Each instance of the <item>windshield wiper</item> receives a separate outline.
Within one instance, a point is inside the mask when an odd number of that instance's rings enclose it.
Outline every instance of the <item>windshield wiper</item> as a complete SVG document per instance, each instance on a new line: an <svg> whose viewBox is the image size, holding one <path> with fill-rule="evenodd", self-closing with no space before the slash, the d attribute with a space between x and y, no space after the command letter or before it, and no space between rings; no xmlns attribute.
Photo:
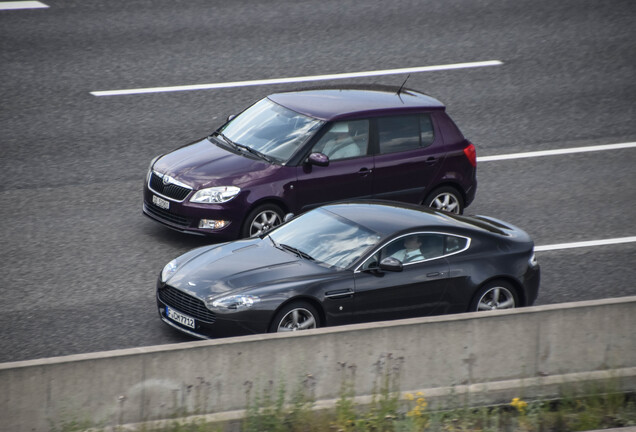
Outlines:
<svg viewBox="0 0 636 432"><path fill-rule="evenodd" d="M234 143L235 146L247 151L252 154L270 163L273 163L273 160L261 152L260 152L245 145Z"/></svg>
<svg viewBox="0 0 636 432"><path fill-rule="evenodd" d="M234 149L242 152L246 151L270 163L275 162L271 158L260 152L245 145L233 142L233 141L223 134L219 132L215 132L214 135L221 137L226 144L230 145Z"/></svg>
<svg viewBox="0 0 636 432"><path fill-rule="evenodd" d="M214 136L221 137L224 143L228 144L229 146L235 150L240 151L240 150L237 144L232 141L220 132L215 132L210 136Z"/></svg>
<svg viewBox="0 0 636 432"><path fill-rule="evenodd" d="M286 244L278 244L278 248L279 247L295 254L302 258L312 261L315 261L315 259L306 253L301 251L298 249Z"/></svg>

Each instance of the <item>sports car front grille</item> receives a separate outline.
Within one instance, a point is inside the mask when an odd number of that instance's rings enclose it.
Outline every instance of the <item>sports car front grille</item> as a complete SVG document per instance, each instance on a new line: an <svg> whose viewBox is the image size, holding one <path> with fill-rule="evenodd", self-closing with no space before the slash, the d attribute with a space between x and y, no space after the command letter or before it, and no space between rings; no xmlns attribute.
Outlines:
<svg viewBox="0 0 636 432"><path fill-rule="evenodd" d="M149 202L145 202L146 210L153 215L162 220L164 220L183 227L189 227L191 220L187 218L174 214L166 210L162 209L155 205Z"/></svg>
<svg viewBox="0 0 636 432"><path fill-rule="evenodd" d="M164 184L163 179L154 172L152 172L149 184L151 190L166 197L171 198L178 201L183 201L191 191L191 189L181 186L172 183Z"/></svg>
<svg viewBox="0 0 636 432"><path fill-rule="evenodd" d="M215 314L206 308L205 304L199 299L189 295L169 285L165 285L164 287L159 289L158 295L160 300L167 305L182 313L189 315L194 318L209 323L214 323L216 319Z"/></svg>

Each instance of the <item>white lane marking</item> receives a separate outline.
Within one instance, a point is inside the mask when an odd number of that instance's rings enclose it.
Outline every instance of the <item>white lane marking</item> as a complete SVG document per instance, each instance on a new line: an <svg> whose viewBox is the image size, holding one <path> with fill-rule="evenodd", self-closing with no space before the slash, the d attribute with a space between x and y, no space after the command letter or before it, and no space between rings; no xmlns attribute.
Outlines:
<svg viewBox="0 0 636 432"><path fill-rule="evenodd" d="M599 246L620 244L627 243L636 242L636 235L631 237L626 237L610 239L598 240L586 241L569 243L553 244L554 245L535 246L535 252L556 250L576 248Z"/></svg>
<svg viewBox="0 0 636 432"><path fill-rule="evenodd" d="M48 8L49 6L38 1L15 1L13 2L0 2L0 10L8 10L29 9L44 8Z"/></svg>
<svg viewBox="0 0 636 432"><path fill-rule="evenodd" d="M110 96L183 91L204 90L225 88L280 84L313 81L331 80L401 74L425 72L448 70L471 68L494 66L498 66L504 63L497 60L441 65L394 69L322 75L281 78L218 83L193 85L189 85L166 87L144 88L101 91L95 91L89 92L95 96Z"/></svg>
<svg viewBox="0 0 636 432"><path fill-rule="evenodd" d="M506 160L526 158L549 156L568 154L588 152L623 149L636 147L636 142L629 142L627 143L623 143L603 145L570 148L550 150L498 155L477 157L477 162L484 162Z"/></svg>

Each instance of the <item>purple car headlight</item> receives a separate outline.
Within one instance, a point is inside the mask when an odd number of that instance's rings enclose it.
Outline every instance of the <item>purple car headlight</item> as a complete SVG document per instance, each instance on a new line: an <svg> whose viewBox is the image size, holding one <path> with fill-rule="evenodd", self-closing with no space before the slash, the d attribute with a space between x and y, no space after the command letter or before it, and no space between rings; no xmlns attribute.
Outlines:
<svg viewBox="0 0 636 432"><path fill-rule="evenodd" d="M239 194L241 189L239 187L231 186L220 186L210 188L202 189L196 192L190 200L192 203L223 203L229 201Z"/></svg>

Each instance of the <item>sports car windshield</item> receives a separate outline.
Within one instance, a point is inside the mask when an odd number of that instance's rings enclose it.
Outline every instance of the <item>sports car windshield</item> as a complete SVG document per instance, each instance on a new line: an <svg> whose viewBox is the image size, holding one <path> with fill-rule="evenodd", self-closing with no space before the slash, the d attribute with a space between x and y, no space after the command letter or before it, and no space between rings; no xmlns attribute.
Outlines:
<svg viewBox="0 0 636 432"><path fill-rule="evenodd" d="M303 115L274 103L265 98L250 107L228 123L219 131L234 143L250 148L280 163L286 162L319 127L323 122L319 120Z"/></svg>
<svg viewBox="0 0 636 432"><path fill-rule="evenodd" d="M376 233L349 220L323 209L318 209L300 216L270 233L270 238L278 245L283 245L288 250L294 249L302 256L307 256L319 263L325 264L331 267L347 268L366 252L371 247L377 244L381 237Z"/></svg>

